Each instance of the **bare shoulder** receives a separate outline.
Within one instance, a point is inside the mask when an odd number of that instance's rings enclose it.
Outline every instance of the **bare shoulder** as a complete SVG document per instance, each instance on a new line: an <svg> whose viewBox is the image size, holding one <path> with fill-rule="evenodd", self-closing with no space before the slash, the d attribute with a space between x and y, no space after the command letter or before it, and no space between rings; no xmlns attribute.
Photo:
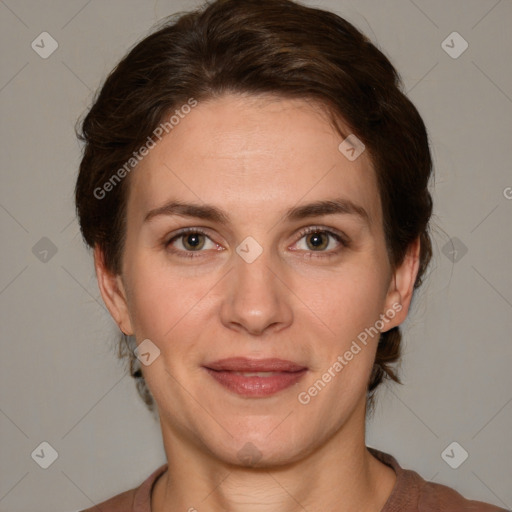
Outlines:
<svg viewBox="0 0 512 512"><path fill-rule="evenodd" d="M484 502L466 499L460 493L445 485L431 482L426 482L421 489L418 504L418 512L450 512L454 511L467 512L510 512L509 510Z"/></svg>

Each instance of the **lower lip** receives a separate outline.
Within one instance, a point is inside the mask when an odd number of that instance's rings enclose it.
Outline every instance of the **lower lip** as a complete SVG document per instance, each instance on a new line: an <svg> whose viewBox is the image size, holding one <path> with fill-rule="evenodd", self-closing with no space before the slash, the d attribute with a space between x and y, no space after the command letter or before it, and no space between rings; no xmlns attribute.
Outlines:
<svg viewBox="0 0 512 512"><path fill-rule="evenodd" d="M240 395L251 397L264 397L272 395L297 383L306 373L307 369L296 372L277 372L270 376L265 377L257 376L248 376L238 375L230 371L218 371L207 368L205 368L208 372L215 380L228 389Z"/></svg>

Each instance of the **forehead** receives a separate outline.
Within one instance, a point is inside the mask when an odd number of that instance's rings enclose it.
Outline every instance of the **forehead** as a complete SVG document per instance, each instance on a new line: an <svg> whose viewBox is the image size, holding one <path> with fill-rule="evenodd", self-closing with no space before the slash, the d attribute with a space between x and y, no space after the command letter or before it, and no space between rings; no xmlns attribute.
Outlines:
<svg viewBox="0 0 512 512"><path fill-rule="evenodd" d="M331 124L326 111L319 105L306 100L263 96L227 95L200 103L181 119L155 146L130 174L128 214L142 216L147 212L173 199L214 204L226 211L238 215L256 213L261 217L281 212L297 204L332 198L344 197L361 206L368 212L371 226L380 224L381 213L379 196L374 171L366 151L352 162L338 149L342 138Z"/></svg>

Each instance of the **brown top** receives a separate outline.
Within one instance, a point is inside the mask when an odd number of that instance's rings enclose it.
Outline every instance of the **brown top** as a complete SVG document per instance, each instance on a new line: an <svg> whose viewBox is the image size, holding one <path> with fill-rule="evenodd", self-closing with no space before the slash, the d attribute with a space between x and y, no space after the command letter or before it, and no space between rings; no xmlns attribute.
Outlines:
<svg viewBox="0 0 512 512"><path fill-rule="evenodd" d="M392 491L381 512L510 512L505 509L486 503L478 501L468 500L453 489L441 484L426 481L415 471L402 469L393 456L370 447L366 448L383 463L393 468L397 477ZM157 469L138 487L124 492L97 505L79 512L151 512L150 500L152 488L158 477L166 471L167 463Z"/></svg>

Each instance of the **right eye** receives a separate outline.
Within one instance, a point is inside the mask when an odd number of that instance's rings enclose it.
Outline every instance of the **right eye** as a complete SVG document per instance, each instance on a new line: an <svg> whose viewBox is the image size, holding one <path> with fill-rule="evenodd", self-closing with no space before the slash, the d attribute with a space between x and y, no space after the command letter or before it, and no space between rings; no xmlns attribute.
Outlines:
<svg viewBox="0 0 512 512"><path fill-rule="evenodd" d="M178 256L187 258L199 256L192 253L196 252L197 253L204 252L203 249L208 249L219 250L220 246L211 240L211 239L206 232L198 228L185 228L172 236L165 244L165 247ZM208 241L209 241L212 246L208 247ZM178 248L175 247L177 243Z"/></svg>

